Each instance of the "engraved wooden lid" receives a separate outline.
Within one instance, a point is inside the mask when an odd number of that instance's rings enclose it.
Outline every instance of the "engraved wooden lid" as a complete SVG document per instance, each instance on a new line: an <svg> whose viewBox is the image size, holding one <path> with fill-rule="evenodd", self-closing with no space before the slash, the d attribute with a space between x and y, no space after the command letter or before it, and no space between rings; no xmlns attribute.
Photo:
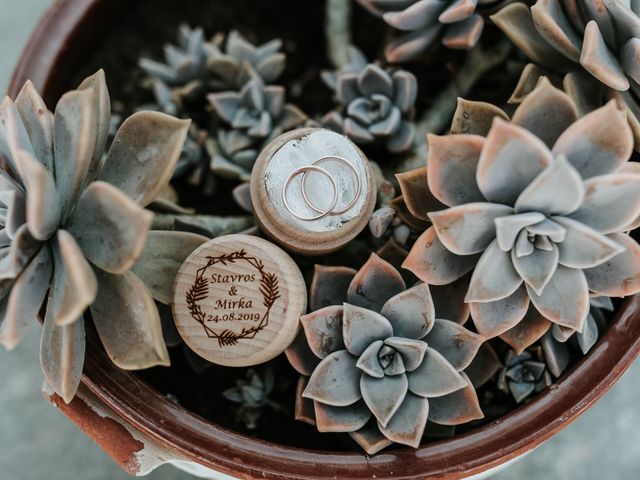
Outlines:
<svg viewBox="0 0 640 480"><path fill-rule="evenodd" d="M296 264L283 250L266 240L253 236L236 234L219 237L204 244L192 253L183 264L176 278L174 290L173 313L176 326L185 343L197 354L209 361L221 365L238 367L255 365L268 361L283 352L295 338L299 324L299 317L306 312L307 296L304 280Z"/></svg>
<svg viewBox="0 0 640 480"><path fill-rule="evenodd" d="M337 250L354 238L367 226L375 206L377 191L374 177L367 158L357 146L345 136L332 131L315 128L306 128L285 133L275 139L263 149L254 166L251 178L251 196L256 222L266 235L286 249L304 255L320 255ZM312 165L320 166L331 175L329 179L319 173L309 172L307 181L309 195L320 210L312 210L305 202L301 192L302 174L287 184L289 176L298 168ZM305 221L298 218L289 211L282 198L283 188L289 185L287 192L288 202L301 217L309 218L317 215L318 211L330 207L333 195L332 182L335 186L337 196L336 213L353 203L347 210L338 214L332 214L314 221ZM327 157L340 158L339 162L313 163Z"/></svg>

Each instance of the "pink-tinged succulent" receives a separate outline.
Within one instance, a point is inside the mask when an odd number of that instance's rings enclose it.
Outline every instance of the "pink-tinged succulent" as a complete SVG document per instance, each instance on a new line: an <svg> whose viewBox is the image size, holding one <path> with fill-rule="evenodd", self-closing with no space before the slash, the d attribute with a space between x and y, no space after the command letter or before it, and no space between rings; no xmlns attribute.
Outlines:
<svg viewBox="0 0 640 480"><path fill-rule="evenodd" d="M28 327L37 322L44 304L44 321L40 356L45 378L67 403L75 394L83 369L85 349L84 312L88 309L106 352L115 364L124 369L138 369L169 364L169 357L162 337L161 320L153 297L167 301L174 273L187 254L206 239L196 235L173 232L149 232L153 214L144 209L167 185L179 155L190 123L156 112L139 112L127 119L116 134L108 154L104 155L110 121L110 104L104 73L100 72L86 79L77 89L62 95L54 113L50 113L31 83L27 82L14 102L7 96L0 106L0 153L5 163L0 172L0 207L2 211L0 257L1 313L0 342L10 350L21 341Z"/></svg>
<svg viewBox="0 0 640 480"><path fill-rule="evenodd" d="M452 49L470 49L476 45L482 33L484 26L484 18L475 10L478 4L490 4L498 0L395 0L359 0L357 1L373 13L382 17L387 24L402 32L399 36L386 47L385 54L387 61L395 63L408 61L419 55L439 40L445 46Z"/></svg>
<svg viewBox="0 0 640 480"><path fill-rule="evenodd" d="M346 432L370 455L394 442L418 447L428 421L443 425L456 425L483 417L474 388L463 371L473 360L484 339L453 321L437 319L429 287L423 283L407 289L399 272L374 254L359 271L341 267L316 267L310 293L311 312L301 318L303 329L287 352L291 364L303 376L300 381L296 406L296 418L315 424L321 432Z"/></svg>
<svg viewBox="0 0 640 480"><path fill-rule="evenodd" d="M601 82L616 90L624 91L630 89L630 79L637 85L640 81L640 70L637 59L640 54L640 18L637 14L635 2L616 0L538 0L531 8L521 2L508 5L491 17L495 22L520 49L536 63L553 68L564 65L568 68L581 66Z"/></svg>
<svg viewBox="0 0 640 480"><path fill-rule="evenodd" d="M621 0L537 0L531 8L522 2L508 5L491 17L494 22L535 64L527 67L520 82L520 87L525 87L533 71L541 68L551 72L568 74L564 79L565 89L577 102L579 107L597 108L613 98L628 107L629 118L637 143L640 143L640 131L638 95L640 91L640 71L638 60L640 53L640 20L637 3Z"/></svg>
<svg viewBox="0 0 640 480"><path fill-rule="evenodd" d="M624 113L613 102L579 119L574 104L567 95L544 80L518 107L510 123L503 111L489 104L461 101L451 131L467 133L429 137L429 153L426 182L421 188L406 180L414 174L399 177L408 209L415 215L430 219L433 224L415 243L404 265L422 280L430 284L447 284L473 271L466 296L477 331L487 337L500 336L519 353L546 333L552 324L583 333L589 310L590 294L622 297L640 292L640 246L626 233L637 226L640 212L640 178L635 163L628 162L633 148L633 138ZM436 212L423 209L435 199L445 206Z"/></svg>

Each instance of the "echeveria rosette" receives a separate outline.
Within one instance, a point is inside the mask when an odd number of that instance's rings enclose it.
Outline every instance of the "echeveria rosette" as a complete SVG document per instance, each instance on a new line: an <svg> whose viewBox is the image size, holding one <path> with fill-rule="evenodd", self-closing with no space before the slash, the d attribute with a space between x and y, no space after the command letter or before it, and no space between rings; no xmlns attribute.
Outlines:
<svg viewBox="0 0 640 480"><path fill-rule="evenodd" d="M418 89L417 78L409 71L385 69L376 64L369 64L358 72L337 73L336 97L340 105L338 109L326 115L321 122L327 127L345 134L357 144L381 143L392 153L403 153L411 147L415 134L415 126L412 120Z"/></svg>
<svg viewBox="0 0 640 480"><path fill-rule="evenodd" d="M498 389L505 393L510 394L517 403L522 403L534 393L542 392L552 384L552 376L545 362L544 355L538 353L541 349L535 349L538 351L527 351L517 354L512 350L508 352L504 362L505 366L500 372L497 383Z"/></svg>
<svg viewBox="0 0 640 480"><path fill-rule="evenodd" d="M143 260L146 242L153 238L161 247L153 253L161 258L166 252L162 245L174 242L193 245L206 239L194 235L171 232L149 232L153 214L144 209L169 182L190 123L155 112L138 112L126 120L116 134L108 155L103 156L110 123L110 104L103 71L86 79L77 89L63 95L52 115L31 83L27 82L14 102L6 97L0 106L0 152L7 168L0 171L0 201L6 209L2 239L0 273L2 287L0 340L6 348L12 349L20 342L29 326L36 322L45 303L40 357L46 379L67 403L75 395L83 368L85 348L84 312L88 309L107 353L116 365L124 369L138 369L170 363L162 336L160 319L152 294L157 287L147 287L131 267L155 271L156 283L162 276L156 263Z"/></svg>
<svg viewBox="0 0 640 480"><path fill-rule="evenodd" d="M589 311L590 294L621 297L640 292L640 247L626 232L636 226L640 209L640 177L629 160L633 147L632 135L624 113L612 102L577 120L576 107L567 95L543 81L525 100L516 111L510 123L503 112L487 104L462 101L454 121L454 131L476 132L430 138L426 184L421 189L400 179L407 206L412 212L421 210L429 198L434 198L449 208L428 213L433 225L418 239L404 265L422 280L431 284L448 284L473 270L466 297L477 331L487 337L500 336L519 353L544 335L553 324L582 333Z"/></svg>
<svg viewBox="0 0 640 480"><path fill-rule="evenodd" d="M600 107L607 99L614 98L628 107L629 118L636 140L640 143L640 132L638 96L640 92L640 68L637 60L640 53L640 20L637 3L619 0L538 0L530 7L523 3L515 3L508 5L492 16L492 20L535 64L527 67L520 82L520 90L526 86L527 80L535 70L545 69L549 72L565 74L564 82L566 91L575 98L579 106L589 106L596 101Z"/></svg>
<svg viewBox="0 0 640 480"><path fill-rule="evenodd" d="M498 0L403 0L399 1L389 0L359 0L357 1L374 13L382 17L385 22L401 32L385 49L385 54L387 61L395 63L409 61L420 55L439 40L445 47L453 49L470 49L476 45L482 33L484 26L484 19L476 10L478 5L489 4Z"/></svg>
<svg viewBox="0 0 640 480"><path fill-rule="evenodd" d="M429 287L423 283L407 289L399 272L374 254L358 272L345 267L317 267L310 291L310 313L301 318L303 330L287 352L290 362L302 376L296 404L296 418L315 424L320 432L347 432L368 454L373 454L394 442L418 447L428 421L444 425L457 425L483 417L474 388L463 371L473 360L484 339L454 322L436 318Z"/></svg>
<svg viewBox="0 0 640 480"><path fill-rule="evenodd" d="M211 144L208 149L212 155L211 168L227 177L245 179L251 171L262 145L283 133L301 126L306 122L307 116L296 106L285 102L286 93L284 86L266 85L261 78L253 75L251 80L244 85L240 91L230 91L209 94L207 98L217 116L223 121L227 128L220 130L215 140L217 144Z"/></svg>

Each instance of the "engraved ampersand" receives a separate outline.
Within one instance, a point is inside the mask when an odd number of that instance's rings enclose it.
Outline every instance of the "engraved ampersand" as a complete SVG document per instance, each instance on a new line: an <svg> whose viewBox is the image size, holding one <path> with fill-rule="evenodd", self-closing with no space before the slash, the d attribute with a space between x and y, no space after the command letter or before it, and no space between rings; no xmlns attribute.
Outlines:
<svg viewBox="0 0 640 480"><path fill-rule="evenodd" d="M205 264L197 270L194 281L185 294L186 305L192 318L200 324L209 338L216 339L220 348L236 345L240 339L252 339L268 325L271 309L280 296L278 276L266 271L263 262L248 254L244 249L218 256L207 256ZM223 267L236 266L238 271L219 271L215 266ZM256 298L255 292L259 292L260 298Z"/></svg>

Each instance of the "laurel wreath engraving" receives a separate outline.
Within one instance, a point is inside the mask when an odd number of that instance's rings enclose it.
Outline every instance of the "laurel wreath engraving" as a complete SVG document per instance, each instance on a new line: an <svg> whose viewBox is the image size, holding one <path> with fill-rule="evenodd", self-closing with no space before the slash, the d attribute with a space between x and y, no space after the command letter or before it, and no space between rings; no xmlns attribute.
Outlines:
<svg viewBox="0 0 640 480"><path fill-rule="evenodd" d="M240 339L252 339L268 325L271 307L280 296L278 279L275 274L264 271L264 265L261 261L254 257L247 256L246 250L242 250L216 257L208 256L206 265L197 270L194 282L185 295L186 303L192 318L202 325L208 337L216 339L220 347L224 347L236 345ZM267 308L258 325L248 328L243 328L239 333L226 329L219 333L211 329L206 323L206 316L199 303L208 298L208 279L204 276L208 268L216 264L229 265L239 261L246 261L259 272L261 277L259 290L263 297L263 305Z"/></svg>

